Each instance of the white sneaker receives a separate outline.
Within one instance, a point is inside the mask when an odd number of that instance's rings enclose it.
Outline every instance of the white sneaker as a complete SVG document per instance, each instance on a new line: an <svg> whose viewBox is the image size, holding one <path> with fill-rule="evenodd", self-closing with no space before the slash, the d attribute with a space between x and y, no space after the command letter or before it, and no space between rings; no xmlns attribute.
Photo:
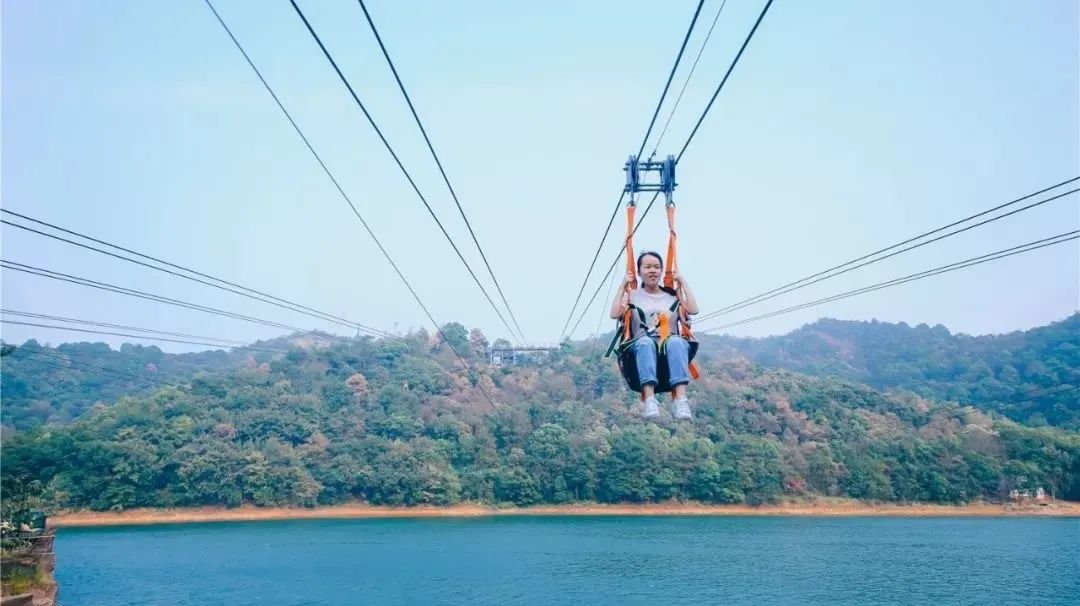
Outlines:
<svg viewBox="0 0 1080 606"><path fill-rule="evenodd" d="M681 420L688 420L692 419L692 413L687 398L675 399L672 404L672 413L675 418Z"/></svg>
<svg viewBox="0 0 1080 606"><path fill-rule="evenodd" d="M645 401L644 418L654 418L660 416L660 410L659 403L655 396L646 399Z"/></svg>

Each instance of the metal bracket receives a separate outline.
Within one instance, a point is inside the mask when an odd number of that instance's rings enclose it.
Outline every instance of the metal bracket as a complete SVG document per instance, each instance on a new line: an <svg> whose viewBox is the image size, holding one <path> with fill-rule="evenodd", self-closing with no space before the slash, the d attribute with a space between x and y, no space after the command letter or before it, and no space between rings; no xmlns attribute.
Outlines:
<svg viewBox="0 0 1080 606"><path fill-rule="evenodd" d="M623 191L629 193L632 201L638 192L647 192L652 191L664 193L667 203L671 204L674 190L677 185L675 178L676 161L674 155L668 155L664 161L639 161L636 156L631 155L623 168L626 173L626 184ZM659 174L659 183L647 183L642 181L642 176L647 176L651 171Z"/></svg>

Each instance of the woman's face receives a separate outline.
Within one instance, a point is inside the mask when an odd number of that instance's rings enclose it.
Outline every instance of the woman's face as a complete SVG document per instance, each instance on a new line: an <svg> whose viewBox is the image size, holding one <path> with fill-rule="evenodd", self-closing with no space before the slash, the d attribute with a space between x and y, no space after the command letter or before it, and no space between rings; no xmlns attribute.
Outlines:
<svg viewBox="0 0 1080 606"><path fill-rule="evenodd" d="M655 256L647 255L642 258L638 268L639 273L642 279L644 286L650 289L657 287L661 278L662 270L661 262Z"/></svg>

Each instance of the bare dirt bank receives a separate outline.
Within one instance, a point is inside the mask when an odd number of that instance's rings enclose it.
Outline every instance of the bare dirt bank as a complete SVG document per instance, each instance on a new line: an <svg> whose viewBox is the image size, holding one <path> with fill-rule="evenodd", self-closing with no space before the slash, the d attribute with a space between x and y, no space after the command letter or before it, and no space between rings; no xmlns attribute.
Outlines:
<svg viewBox="0 0 1080 606"><path fill-rule="evenodd" d="M1046 506L981 503L954 506L925 504L872 504L843 500L756 506L685 504L634 504L618 505L580 504L515 508L502 508L467 504L443 507L387 507L356 504L310 508L263 508L251 506L236 508L134 509L121 512L66 512L50 517L50 524L59 527L131 525L208 522L308 519L482 517L505 516L645 516L668 515L720 516L907 517L1013 517L1035 516L1080 517L1080 503L1058 501Z"/></svg>

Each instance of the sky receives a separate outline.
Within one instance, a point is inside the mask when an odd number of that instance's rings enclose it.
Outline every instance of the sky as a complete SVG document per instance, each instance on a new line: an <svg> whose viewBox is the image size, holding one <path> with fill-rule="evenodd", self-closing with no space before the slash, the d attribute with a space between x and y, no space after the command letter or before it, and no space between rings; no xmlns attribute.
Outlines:
<svg viewBox="0 0 1080 606"><path fill-rule="evenodd" d="M706 313L1080 174L1080 15L1075 0L898 3L776 0L678 166L679 267ZM201 0L151 3L122 0L2 3L2 207L390 332L433 327ZM370 0L367 4L528 342L556 342L624 182L622 164L639 146L697 2L673 2L397 2ZM509 335L287 2L215 1L217 8L435 317L481 328L491 340ZM1080 302L1080 249L1075 242L730 329L732 335L782 334L821 317L944 325L955 332L986 334L1026 329L1069 316ZM496 302L500 300L356 2L349 0L298 1L441 220ZM729 322L1079 228L1080 222L1077 194L721 318ZM279 335L276 329L3 270L2 303L8 309L249 341ZM347 329L3 226L2 258L298 326L345 333ZM765 0L728 0L657 154L677 153L763 6ZM652 147L721 2L707 0L648 147ZM1 335L7 342L133 341L4 324ZM584 296L591 295L618 252L625 223L621 209ZM634 244L638 250L666 247L667 227L659 207L647 217ZM608 282L573 337L610 330ZM159 343L168 352L191 346Z"/></svg>

